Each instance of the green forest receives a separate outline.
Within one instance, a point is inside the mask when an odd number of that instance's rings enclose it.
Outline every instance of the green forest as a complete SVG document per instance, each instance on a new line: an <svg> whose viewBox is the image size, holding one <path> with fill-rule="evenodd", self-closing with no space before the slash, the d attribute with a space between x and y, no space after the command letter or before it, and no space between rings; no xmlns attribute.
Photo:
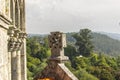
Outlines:
<svg viewBox="0 0 120 80"><path fill-rule="evenodd" d="M67 37L67 46L65 49L65 55L69 57L69 62L68 60L65 64L75 75L79 80L120 80L120 41L113 39L105 35L98 33L92 32L91 30L87 29L82 29L78 32L70 33L66 33ZM47 35L29 35L27 39L27 70L28 80L33 80L34 76L38 73L42 71L47 65L47 61L51 54L50 48L48 46L48 39Z"/></svg>

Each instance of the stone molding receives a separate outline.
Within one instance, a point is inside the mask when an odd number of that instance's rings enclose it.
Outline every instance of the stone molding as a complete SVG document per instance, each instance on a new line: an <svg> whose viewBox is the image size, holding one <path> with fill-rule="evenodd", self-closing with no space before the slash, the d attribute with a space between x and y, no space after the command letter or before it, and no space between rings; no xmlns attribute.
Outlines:
<svg viewBox="0 0 120 80"><path fill-rule="evenodd" d="M4 23L8 24L8 25L12 23L12 19L9 18L1 13L0 14L0 21L1 19Z"/></svg>

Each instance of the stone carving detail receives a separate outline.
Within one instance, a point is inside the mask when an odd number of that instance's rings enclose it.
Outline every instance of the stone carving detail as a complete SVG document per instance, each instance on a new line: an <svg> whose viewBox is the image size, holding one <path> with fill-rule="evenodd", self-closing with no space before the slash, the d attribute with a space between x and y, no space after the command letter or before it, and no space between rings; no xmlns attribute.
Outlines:
<svg viewBox="0 0 120 80"><path fill-rule="evenodd" d="M26 33L24 33L12 26L11 26L8 31L8 35L10 36L8 40L8 51L12 52L10 51L15 51L20 50L21 46L23 43L24 38L26 38Z"/></svg>
<svg viewBox="0 0 120 80"><path fill-rule="evenodd" d="M49 40L49 47L52 49L63 49L61 48L66 47L66 38L65 34L58 32L51 32L51 35L48 36Z"/></svg>
<svg viewBox="0 0 120 80"><path fill-rule="evenodd" d="M66 38L65 34L64 34L60 32L51 32L51 35L48 36L49 42L49 46L51 49L51 54L52 52L50 60L51 59L52 60L56 60L60 62L65 61L63 60L68 60L68 57L66 56L64 56L64 47L66 47Z"/></svg>

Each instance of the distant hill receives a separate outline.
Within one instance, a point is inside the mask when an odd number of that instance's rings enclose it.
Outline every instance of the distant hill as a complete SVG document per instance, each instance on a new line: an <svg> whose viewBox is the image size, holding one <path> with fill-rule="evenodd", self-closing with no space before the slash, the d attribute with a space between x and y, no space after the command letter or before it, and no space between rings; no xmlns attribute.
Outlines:
<svg viewBox="0 0 120 80"><path fill-rule="evenodd" d="M114 39L120 40L120 34L114 33L101 32L100 33L100 34L104 34Z"/></svg>
<svg viewBox="0 0 120 80"><path fill-rule="evenodd" d="M47 34L28 34L27 37L39 36L42 37L47 36Z"/></svg>
<svg viewBox="0 0 120 80"><path fill-rule="evenodd" d="M94 50L99 53L104 53L109 55L114 56L120 55L120 43L119 38L116 37L114 38L111 37L114 37L116 35L114 34L113 34L114 36L111 36L110 38L110 35L112 35L112 32L111 34L110 33L108 37L107 33L105 34L106 33L102 34L104 33L98 33L94 32L93 34L92 32L93 40L92 41L95 47L95 49ZM72 37L72 34L75 34L73 33L67 33L67 43L70 44L75 45L73 44L77 41ZM117 38L118 39L114 39L116 38Z"/></svg>
<svg viewBox="0 0 120 80"><path fill-rule="evenodd" d="M119 34L107 33L103 32L105 33L101 32L103 33L98 33L94 32L93 34L92 32L93 39L94 40L92 40L95 47L95 49L94 50L99 53L104 53L109 55L114 56L120 55L120 35ZM67 39L67 44L69 44L74 46L76 45L74 45L76 41L72 36L74 33L66 33ZM28 34L28 37L37 36L43 37L47 36L47 34L43 35L39 34Z"/></svg>
<svg viewBox="0 0 120 80"><path fill-rule="evenodd" d="M92 35L94 38L93 39L93 43L95 47L95 51L98 51L100 53L104 53L114 56L120 55L120 41L112 38L104 34L97 33L93 33Z"/></svg>

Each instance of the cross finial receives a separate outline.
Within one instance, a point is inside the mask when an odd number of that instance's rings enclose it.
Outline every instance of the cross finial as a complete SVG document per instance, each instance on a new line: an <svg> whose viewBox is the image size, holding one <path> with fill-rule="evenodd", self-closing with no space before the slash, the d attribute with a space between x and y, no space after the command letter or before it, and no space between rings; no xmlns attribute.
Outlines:
<svg viewBox="0 0 120 80"><path fill-rule="evenodd" d="M64 55L64 47L66 47L66 35L61 32L51 32L51 35L48 36L49 42L49 46L51 49L51 54L52 52L51 57L51 59L60 60L65 60L69 58L65 56Z"/></svg>

